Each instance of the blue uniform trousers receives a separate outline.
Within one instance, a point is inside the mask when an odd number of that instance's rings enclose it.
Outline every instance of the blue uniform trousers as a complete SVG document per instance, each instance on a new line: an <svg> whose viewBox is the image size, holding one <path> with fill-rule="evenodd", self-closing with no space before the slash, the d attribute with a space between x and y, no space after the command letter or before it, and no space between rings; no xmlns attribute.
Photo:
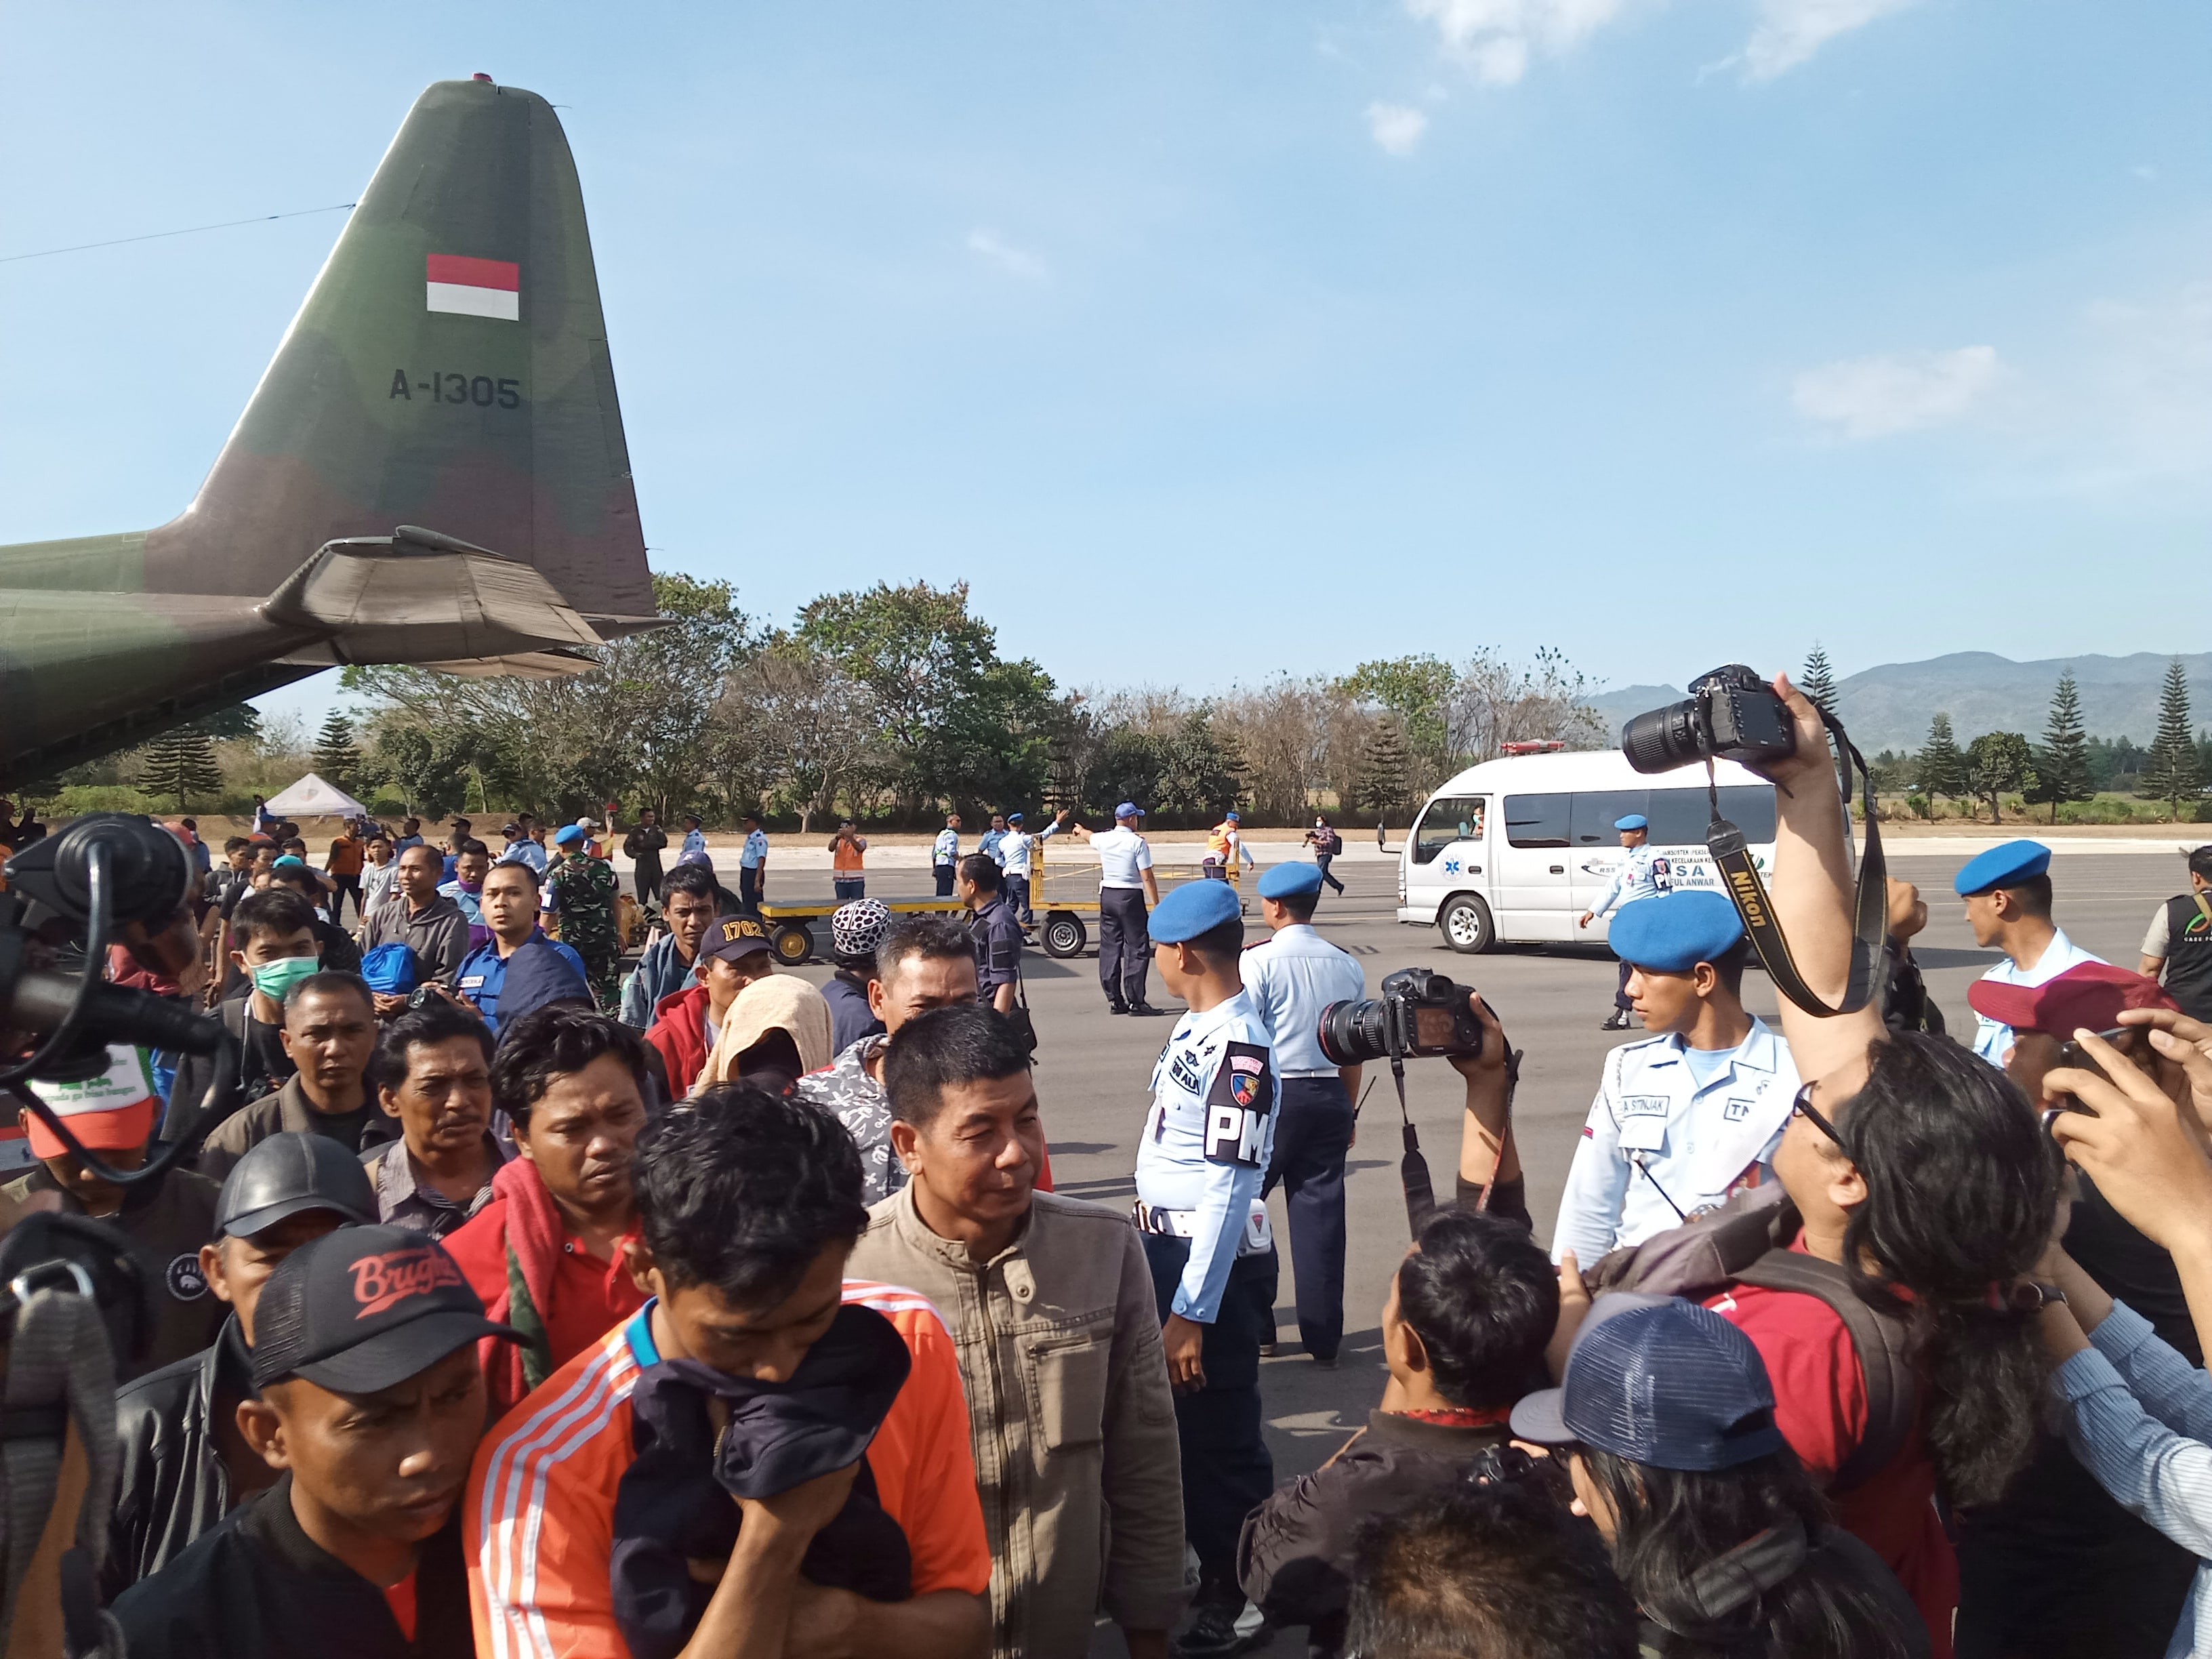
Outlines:
<svg viewBox="0 0 2212 1659"><path fill-rule="evenodd" d="M1201 1597L1243 1601L1235 1565L1243 1521L1274 1490L1273 1461L1265 1443L1258 1376L1261 1345L1272 1333L1279 1264L1272 1251L1235 1260L1214 1322L1206 1328L1201 1353L1207 1387L1195 1393L1175 1395L1187 1540L1200 1563ZM1173 1299L1191 1250L1188 1239L1148 1232L1141 1235L1163 1324L1172 1310Z"/></svg>
<svg viewBox="0 0 2212 1659"><path fill-rule="evenodd" d="M1007 903L1025 928L1034 926L1035 919L1030 908L1030 877L1024 875L1008 874L1003 878Z"/></svg>
<svg viewBox="0 0 2212 1659"><path fill-rule="evenodd" d="M1132 1006L1144 1002L1151 958L1146 908L1141 889L1109 887L1100 890L1098 975L1109 1002Z"/></svg>
<svg viewBox="0 0 2212 1659"><path fill-rule="evenodd" d="M758 867L740 867L739 873L739 903L745 911L757 914L760 900L760 874Z"/></svg>
<svg viewBox="0 0 2212 1659"><path fill-rule="evenodd" d="M1273 1158L1263 1191L1280 1183L1285 1194L1301 1340L1310 1353L1322 1359L1335 1358L1343 1334L1346 1232L1345 1174L1353 1125L1352 1103L1340 1076L1283 1078Z"/></svg>
<svg viewBox="0 0 2212 1659"><path fill-rule="evenodd" d="M948 863L937 863L933 866L935 884L935 896L941 898L951 896L957 866Z"/></svg>

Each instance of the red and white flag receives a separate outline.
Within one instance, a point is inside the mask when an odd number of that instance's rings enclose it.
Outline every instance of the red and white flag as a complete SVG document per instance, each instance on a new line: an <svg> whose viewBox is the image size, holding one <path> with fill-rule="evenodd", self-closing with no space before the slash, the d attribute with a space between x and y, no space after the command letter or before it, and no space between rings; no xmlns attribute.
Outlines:
<svg viewBox="0 0 2212 1659"><path fill-rule="evenodd" d="M453 313L508 320L519 320L519 264L512 262L434 253L427 257L427 308L432 312Z"/></svg>

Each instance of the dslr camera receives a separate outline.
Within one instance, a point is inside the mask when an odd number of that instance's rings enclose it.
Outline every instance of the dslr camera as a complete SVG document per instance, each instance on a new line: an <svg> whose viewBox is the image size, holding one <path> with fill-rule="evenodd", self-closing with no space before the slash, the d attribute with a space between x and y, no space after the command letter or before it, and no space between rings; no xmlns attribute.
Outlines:
<svg viewBox="0 0 2212 1659"><path fill-rule="evenodd" d="M1789 711L1770 686L1747 666L1732 663L1693 678L1687 699L1633 717L1622 727L1620 748L1635 770L1647 775L1664 772L1709 758L1725 759L1753 767L1796 753L1794 723Z"/></svg>
<svg viewBox="0 0 2212 1659"><path fill-rule="evenodd" d="M1318 1029L1319 1043L1329 1062L1343 1067L1384 1059L1479 1054L1483 1044L1483 1030L1468 1003L1470 989L1428 968L1414 967L1395 971L1382 980L1380 998L1335 1003L1324 1011Z"/></svg>

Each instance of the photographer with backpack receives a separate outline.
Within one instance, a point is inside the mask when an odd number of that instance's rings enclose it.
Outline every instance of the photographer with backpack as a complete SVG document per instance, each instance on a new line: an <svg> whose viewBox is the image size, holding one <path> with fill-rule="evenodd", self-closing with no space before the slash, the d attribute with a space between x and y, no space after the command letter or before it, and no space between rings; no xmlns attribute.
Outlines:
<svg viewBox="0 0 2212 1659"><path fill-rule="evenodd" d="M2013 1305L2001 1288L2029 1273L2052 1233L2062 1178L2057 1153L2017 1087L1948 1039L1885 1030L1878 1005L1819 1018L1784 999L1781 1024L1803 1085L1772 1158L1777 1182L1741 1195L1717 1214L1614 1254L1591 1271L1594 1285L1686 1296L1720 1313L1752 1339L1774 1383L1776 1423L1807 1470L1834 1500L1838 1522L1874 1549L1919 1607L1936 1659L1950 1655L1959 1569L1936 1503L1961 1506L1992 1501L2031 1455L2047 1368L2035 1341L2032 1314ZM1764 765L1776 783L1779 819L1771 903L1807 988L1832 1006L1844 1000L1853 942L1852 873L1838 780L1818 712L1784 677L1773 683L1794 723L1795 753ZM1564 1261L1562 1330L1553 1357L1589 1304L1579 1275Z"/></svg>

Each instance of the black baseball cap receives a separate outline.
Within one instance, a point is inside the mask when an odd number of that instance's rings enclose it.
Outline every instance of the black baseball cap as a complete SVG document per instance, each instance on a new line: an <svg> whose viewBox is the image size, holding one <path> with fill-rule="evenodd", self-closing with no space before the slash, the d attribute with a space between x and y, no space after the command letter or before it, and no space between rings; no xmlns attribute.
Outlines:
<svg viewBox="0 0 2212 1659"><path fill-rule="evenodd" d="M230 1170L222 1187L216 1216L216 1237L250 1237L299 1213L319 1210L332 1212L344 1222L368 1224L376 1222L380 1209L368 1174L359 1158L327 1136L304 1131L274 1133L252 1147Z"/></svg>
<svg viewBox="0 0 2212 1659"><path fill-rule="evenodd" d="M412 1377L459 1349L487 1336L520 1341L520 1332L485 1318L482 1303L444 1248L418 1231L380 1225L340 1228L298 1249L275 1268L261 1291L255 1315L252 1379L257 1389L295 1376L338 1393L371 1394Z"/></svg>

